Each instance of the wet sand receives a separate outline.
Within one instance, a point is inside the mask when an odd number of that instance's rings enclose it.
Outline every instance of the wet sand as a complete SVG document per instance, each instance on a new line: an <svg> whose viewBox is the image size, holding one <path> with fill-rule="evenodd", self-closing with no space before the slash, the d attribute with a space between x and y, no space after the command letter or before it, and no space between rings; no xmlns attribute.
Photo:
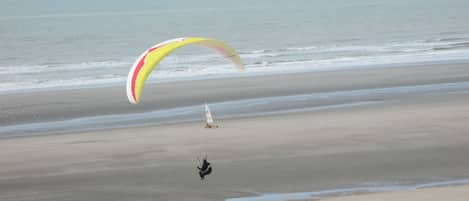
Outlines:
<svg viewBox="0 0 469 201"><path fill-rule="evenodd" d="M466 201L469 196L469 186L455 186L450 187L445 187L426 189L420 189L412 191L393 192L365 195L359 195L340 197L332 198L328 199L324 199L324 201L358 201L356 200L365 201L390 200L395 201L439 201L443 200L460 201Z"/></svg>
<svg viewBox="0 0 469 201"><path fill-rule="evenodd" d="M1 110L0 117L1 125L8 125L32 122L55 121L89 116L141 112L194 105L199 105L205 102L219 102L246 99L312 93L402 86L408 86L441 83L449 83L469 81L469 64L449 64L437 65L423 65L334 71L261 76L204 80L183 82L163 83L146 86L143 91L142 102L137 106L129 105L125 91L125 86L64 90L9 94L1 94L0 105Z"/></svg>
<svg viewBox="0 0 469 201"><path fill-rule="evenodd" d="M466 132L469 128L469 94L466 89L449 93L425 93L395 97L391 100L382 100L377 104L309 111L277 115L219 120L219 129L204 129L202 123L187 123L171 125L113 129L85 132L67 135L54 135L0 139L0 200L219 200L273 193L307 192L349 187L403 184L408 185L429 182L469 178L469 136ZM422 84L465 82L469 81L469 65L459 64L380 69L364 69L360 70L242 78L223 80L181 82L162 86L155 86L154 90L169 92L163 98L153 94L144 98L149 103L135 109L175 107L194 103L205 97L211 97L217 101L318 92ZM68 96L69 91L44 92L47 96L41 93L11 94L2 97L2 107L7 106L8 116L3 115L1 120L9 124L37 121L33 114L39 114L47 119L59 119L91 114L133 112L133 108L127 105L123 90L120 98L109 98L110 94L118 93L116 88L74 90L75 96ZM213 174L203 181L199 180L196 170L196 157L207 154L214 167ZM216 87L208 92L198 88L206 84ZM59 95L49 104L51 95ZM52 104L62 102L63 107ZM16 103L9 102L18 98Z"/></svg>

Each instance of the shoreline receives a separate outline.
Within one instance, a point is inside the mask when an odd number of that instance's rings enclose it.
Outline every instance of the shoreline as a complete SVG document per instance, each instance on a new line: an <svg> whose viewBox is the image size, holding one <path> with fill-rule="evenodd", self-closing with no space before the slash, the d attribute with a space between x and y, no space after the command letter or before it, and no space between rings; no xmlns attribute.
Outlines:
<svg viewBox="0 0 469 201"><path fill-rule="evenodd" d="M439 188L444 188L461 187L465 189L469 189L469 179L462 179L458 180L453 180L437 182L426 183L411 185L398 185L380 186L360 187L344 188L323 190L314 192L307 192L285 193L269 193L250 197L246 197L230 198L224 200L226 201L293 201L320 200L341 199L349 197L357 196L378 196L384 193L392 193L396 194L400 193L425 189L426 190L433 190Z"/></svg>
<svg viewBox="0 0 469 201"><path fill-rule="evenodd" d="M451 60L428 61L416 62L392 63L355 65L349 66L338 66L325 69L301 70L283 72L279 70L266 72L257 72L245 73L241 72L235 73L229 73L217 75L204 75L192 77L188 76L189 77L166 78L162 80L148 80L147 84L153 85L158 84L162 84L208 80L235 79L262 76L272 76L291 75L303 73L315 73L328 72L341 71L358 70L369 69L392 68L396 68L412 66L414 67L440 65L452 65L465 64L469 63L469 59L453 59ZM63 87L57 86L53 86L41 88L30 88L10 90L0 90L0 95L34 93L61 91L88 89L110 88L115 87L124 87L125 83L121 82L114 82L110 83L87 84L83 85L72 85Z"/></svg>
<svg viewBox="0 0 469 201"><path fill-rule="evenodd" d="M58 91L35 92L3 95L0 104L1 111L0 118L3 126L60 121L91 117L111 115L122 115L139 114L151 111L158 111L190 106L196 106L205 102L212 103L218 103L251 99L259 99L273 97L283 97L296 95L359 90L364 89L400 87L450 83L467 82L469 65L465 64L443 65L415 66L345 70L325 72L288 74L207 80L201 80L169 83L153 84L149 85L144 89L142 102L138 105L132 105L128 103L124 87L89 88Z"/></svg>

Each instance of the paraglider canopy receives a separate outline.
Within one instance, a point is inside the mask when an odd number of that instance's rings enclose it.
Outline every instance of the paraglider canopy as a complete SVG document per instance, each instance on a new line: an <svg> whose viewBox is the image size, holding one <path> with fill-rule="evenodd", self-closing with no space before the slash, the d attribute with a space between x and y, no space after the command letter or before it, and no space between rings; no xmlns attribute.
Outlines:
<svg viewBox="0 0 469 201"><path fill-rule="evenodd" d="M215 51L222 55L233 63L238 69L243 70L244 66L239 56L232 47L220 41L212 39L195 37L186 37L182 38L178 38L165 41L158 44L150 48L141 54L132 67L128 75L127 82L127 94L129 102L135 104L139 103L144 83L150 74L161 60L176 49L191 44L206 47Z"/></svg>

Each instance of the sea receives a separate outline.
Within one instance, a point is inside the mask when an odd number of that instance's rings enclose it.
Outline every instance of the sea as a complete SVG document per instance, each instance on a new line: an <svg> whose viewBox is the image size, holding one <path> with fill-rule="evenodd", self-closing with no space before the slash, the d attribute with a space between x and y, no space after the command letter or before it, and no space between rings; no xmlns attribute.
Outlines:
<svg viewBox="0 0 469 201"><path fill-rule="evenodd" d="M185 79L201 79L228 76L236 76L302 72L389 66L413 63L440 63L463 62L469 59L469 0L273 0L239 1L215 0L178 0L166 1L144 0L83 0L77 1L65 0L1 0L0 5L0 94L26 90L65 88L96 87L106 85L124 85L129 71L136 58L149 47L167 39L192 36L213 38L224 41L236 49L246 67L246 72L239 73L232 65L219 55L201 47L184 47L165 58L151 75L150 82L171 81Z"/></svg>

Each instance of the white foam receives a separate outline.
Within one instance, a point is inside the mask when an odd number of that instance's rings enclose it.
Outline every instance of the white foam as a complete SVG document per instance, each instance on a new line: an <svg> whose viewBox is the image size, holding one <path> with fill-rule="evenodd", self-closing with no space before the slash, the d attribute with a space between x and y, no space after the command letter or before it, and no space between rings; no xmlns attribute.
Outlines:
<svg viewBox="0 0 469 201"><path fill-rule="evenodd" d="M302 72L310 72L358 68L411 63L446 62L468 60L469 56L469 38L448 38L402 42L390 42L382 44L343 44L339 45L334 44L319 46L291 47L239 51L246 67L246 71L242 74L237 71L219 55L209 52L201 53L188 51L170 55L159 64L158 70L152 73L149 79L151 83L156 80L173 81L190 78L203 79L208 76L243 76L247 74L253 75ZM34 65L0 66L0 92L8 92L22 90L75 87L87 87L100 86L104 84L124 84L131 65L136 58L130 57L116 60L96 61L65 64L44 64Z"/></svg>

